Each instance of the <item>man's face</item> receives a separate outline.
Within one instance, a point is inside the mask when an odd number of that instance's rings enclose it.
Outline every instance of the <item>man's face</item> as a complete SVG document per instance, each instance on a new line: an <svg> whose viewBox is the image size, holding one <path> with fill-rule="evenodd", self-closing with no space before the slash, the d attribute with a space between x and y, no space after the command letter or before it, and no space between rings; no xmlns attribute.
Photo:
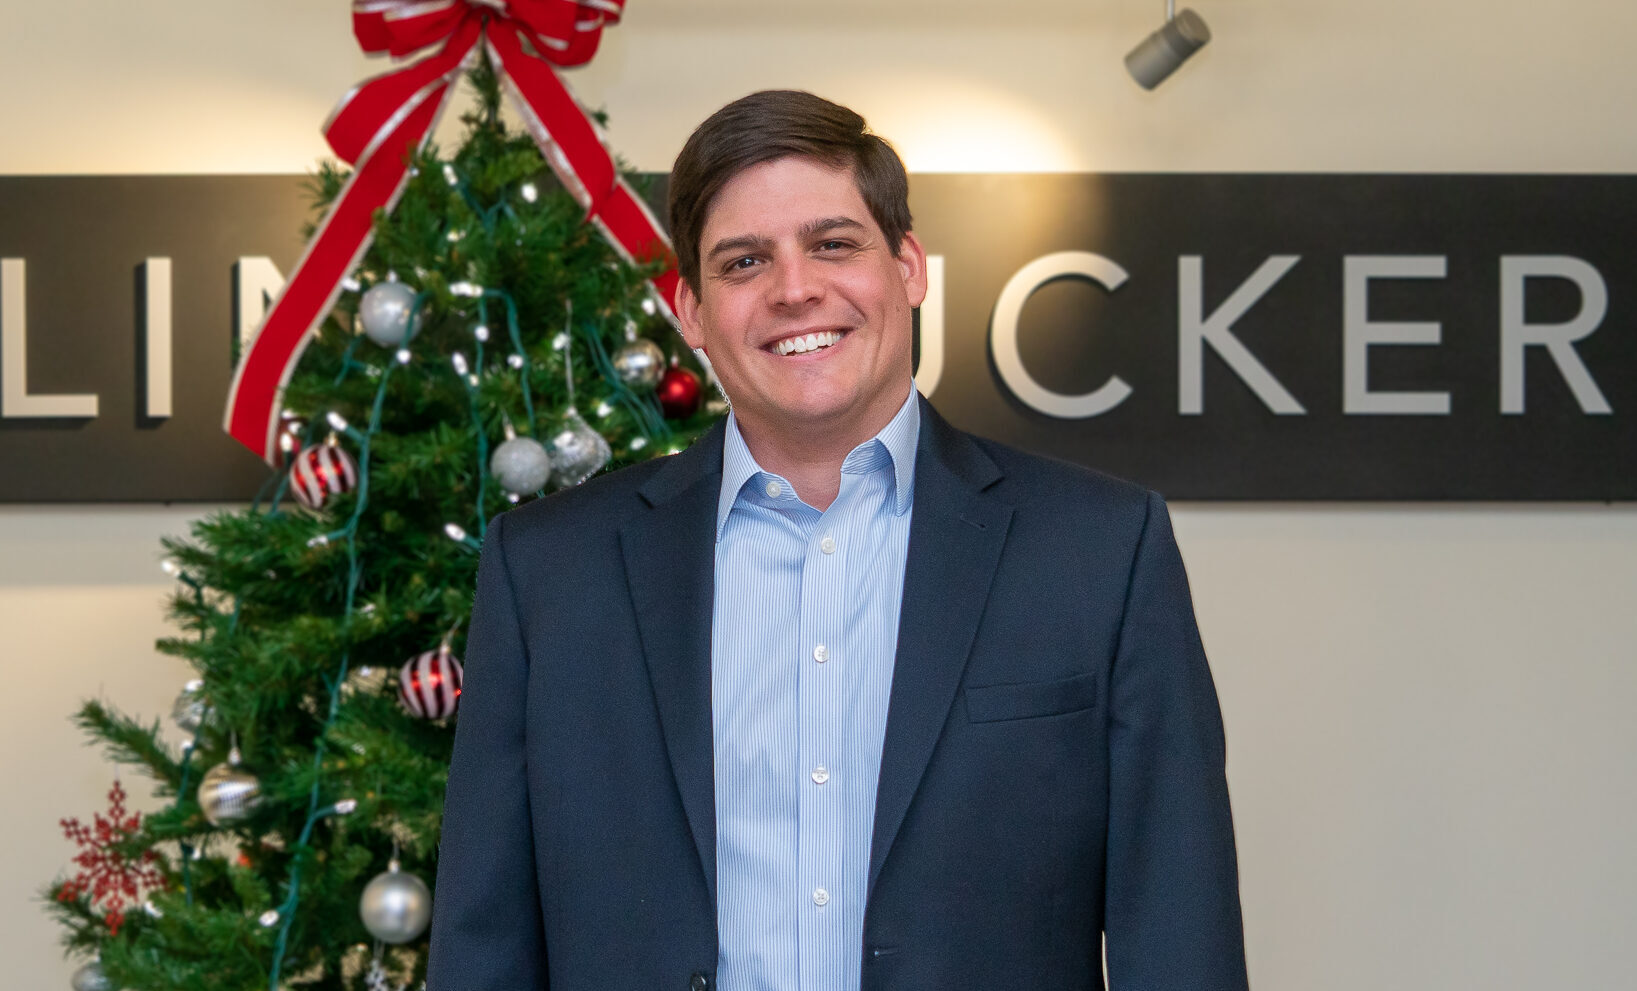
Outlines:
<svg viewBox="0 0 1637 991"><path fill-rule="evenodd" d="M705 351L749 439L857 445L884 427L905 399L911 376L912 309L926 296L925 252L913 235L906 235L897 257L868 210L849 169L836 170L809 158L785 157L744 169L721 188L709 209L700 240L700 291L696 294L684 281L678 292L678 312L687 344Z"/></svg>

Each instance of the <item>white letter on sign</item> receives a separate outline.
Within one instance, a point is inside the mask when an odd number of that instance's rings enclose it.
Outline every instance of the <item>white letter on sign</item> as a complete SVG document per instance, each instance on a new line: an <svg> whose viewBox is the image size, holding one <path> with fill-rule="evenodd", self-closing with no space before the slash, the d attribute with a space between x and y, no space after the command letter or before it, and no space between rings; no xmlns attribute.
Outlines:
<svg viewBox="0 0 1637 991"><path fill-rule="evenodd" d="M1022 267L1006 284L997 301L991 325L990 344L996 366L1005 384L1020 400L1041 413L1063 419L1087 418L1108 412L1132 394L1132 388L1117 376L1112 376L1095 391L1080 395L1066 395L1046 389L1024 368L1018 344L1018 321L1025 302L1039 287L1057 278L1072 277L1085 278L1113 292L1127 279L1127 273L1118 264L1100 255L1086 252L1058 252L1038 258Z"/></svg>
<svg viewBox="0 0 1637 991"><path fill-rule="evenodd" d="M95 418L98 414L98 397L94 394L57 395L30 395L27 389L27 341L25 289L26 269L23 258L0 259L0 366L4 366L0 381L0 418Z"/></svg>
<svg viewBox="0 0 1637 991"><path fill-rule="evenodd" d="M145 260L141 267L143 283L143 307L141 327L142 357L145 368L142 386L145 415L150 418L169 418L172 414L172 292L171 259L163 257L153 257Z"/></svg>
<svg viewBox="0 0 1637 991"><path fill-rule="evenodd" d="M1273 285L1297 264L1300 256L1271 256L1207 318L1203 316L1202 257L1182 255L1179 259L1179 413L1192 416L1203 413L1203 344L1208 342L1234 372L1272 412L1282 415L1305 415L1305 409L1248 350L1232 332L1232 325L1269 291Z"/></svg>
<svg viewBox="0 0 1637 991"><path fill-rule="evenodd" d="M1442 326L1435 322L1371 322L1368 316L1369 282L1375 278L1446 278L1447 263L1446 256L1347 256L1344 260L1344 414L1422 414L1449 415L1452 406L1449 392L1371 392L1368 383L1368 349L1373 345L1414 345L1439 344Z"/></svg>
<svg viewBox="0 0 1637 991"><path fill-rule="evenodd" d="M249 344L264 318L266 311L282 289L285 279L271 260L264 256L240 257L234 265L234 294L235 304L234 337L238 354Z"/></svg>
<svg viewBox="0 0 1637 991"><path fill-rule="evenodd" d="M1611 407L1572 344L1594 333L1607 313L1608 295L1606 284L1597 269L1581 259L1565 256L1502 256L1501 267L1501 411L1504 415L1525 413L1525 347L1544 345L1585 414L1611 414ZM1530 324L1525 322L1525 282L1530 278L1556 277L1574 281L1582 297L1581 310L1572 320L1559 324Z"/></svg>

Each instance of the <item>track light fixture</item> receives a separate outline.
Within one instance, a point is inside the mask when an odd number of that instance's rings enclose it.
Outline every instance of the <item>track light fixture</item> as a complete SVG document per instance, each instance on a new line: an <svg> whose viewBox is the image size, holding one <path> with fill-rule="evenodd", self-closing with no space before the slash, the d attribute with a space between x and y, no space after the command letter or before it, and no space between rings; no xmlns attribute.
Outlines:
<svg viewBox="0 0 1637 991"><path fill-rule="evenodd" d="M1211 38L1209 29L1201 17L1191 9L1183 9L1179 14L1175 9L1175 0L1167 0L1165 24L1142 41L1125 58L1125 65L1135 81L1145 89L1152 90L1172 74L1193 54L1205 45Z"/></svg>

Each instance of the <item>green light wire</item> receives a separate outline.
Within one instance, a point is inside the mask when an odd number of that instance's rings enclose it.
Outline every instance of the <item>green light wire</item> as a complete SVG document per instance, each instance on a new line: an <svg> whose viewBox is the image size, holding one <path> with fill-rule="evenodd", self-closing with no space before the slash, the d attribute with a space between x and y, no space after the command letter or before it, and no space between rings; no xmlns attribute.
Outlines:
<svg viewBox="0 0 1637 991"><path fill-rule="evenodd" d="M278 909L280 926L269 971L269 991L279 991L279 977L299 899L301 862L298 852L306 848L317 821L342 811L338 802L319 807L322 762L326 752L326 738L339 710L341 688L347 677L350 651L344 649L334 679L325 679L329 690L329 703L324 725L316 740L313 762L313 782L310 790L308 816L293 851L287 897ZM373 403L367 429L363 434L349 425L342 431L359 444L358 468L359 481L353 513L344 527L325 536L325 542L345 535L348 555L348 579L343 620L343 633L349 633L354 613L354 605L362 571L357 544L357 527L368 504L371 440L379 430L388 385L399 362L393 361L384 369ZM424 291L417 294L411 307L401 347L407 347L421 309L428 294Z"/></svg>

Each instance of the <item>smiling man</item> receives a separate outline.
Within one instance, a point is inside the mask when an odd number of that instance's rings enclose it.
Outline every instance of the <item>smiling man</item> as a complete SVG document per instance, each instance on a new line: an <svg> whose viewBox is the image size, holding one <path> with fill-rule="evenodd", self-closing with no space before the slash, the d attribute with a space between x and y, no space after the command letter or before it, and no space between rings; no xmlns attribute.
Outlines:
<svg viewBox="0 0 1637 991"><path fill-rule="evenodd" d="M440 850L428 987L432 990L920 991L1099 988L1240 991L1247 986L1220 714L1164 502L1138 487L965 434L948 425L912 388L912 313L927 291L924 250L910 229L906 176L897 155L851 111L806 93L769 90L725 106L694 131L672 170L671 220L682 279L676 305L687 343L706 352L733 408L725 423L681 455L615 473L495 519L484 546Z"/></svg>

